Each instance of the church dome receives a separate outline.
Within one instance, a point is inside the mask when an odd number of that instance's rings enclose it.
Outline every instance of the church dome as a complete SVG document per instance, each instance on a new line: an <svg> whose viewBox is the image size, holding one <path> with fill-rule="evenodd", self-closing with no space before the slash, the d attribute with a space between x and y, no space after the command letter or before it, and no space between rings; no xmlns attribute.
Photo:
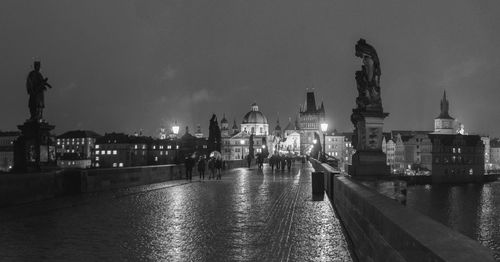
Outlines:
<svg viewBox="0 0 500 262"><path fill-rule="evenodd" d="M262 112L260 112L256 103L253 103L251 107L251 111L246 114L243 119L243 124L267 124L267 119Z"/></svg>

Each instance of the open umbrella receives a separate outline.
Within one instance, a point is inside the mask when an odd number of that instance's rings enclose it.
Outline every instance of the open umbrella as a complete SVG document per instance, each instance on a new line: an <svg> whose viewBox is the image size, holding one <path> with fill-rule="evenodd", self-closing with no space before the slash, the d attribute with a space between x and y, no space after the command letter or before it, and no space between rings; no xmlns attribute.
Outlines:
<svg viewBox="0 0 500 262"><path fill-rule="evenodd" d="M214 151L210 153L210 157L211 157L218 159L222 159L222 157L221 153L217 151Z"/></svg>

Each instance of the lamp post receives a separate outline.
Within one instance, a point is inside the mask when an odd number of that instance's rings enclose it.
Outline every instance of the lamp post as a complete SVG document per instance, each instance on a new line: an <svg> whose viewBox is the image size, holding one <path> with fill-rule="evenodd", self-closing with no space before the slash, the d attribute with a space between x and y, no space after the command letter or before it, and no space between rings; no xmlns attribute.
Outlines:
<svg viewBox="0 0 500 262"><path fill-rule="evenodd" d="M324 160L326 160L326 133L328 129L328 124L326 123L321 123L321 130L323 134L323 152Z"/></svg>
<svg viewBox="0 0 500 262"><path fill-rule="evenodd" d="M174 133L175 137L174 136L175 144L175 150L174 163L177 164L178 164L178 160L177 157L178 159L177 148L178 150L177 141L177 135L179 131L179 126L177 125L177 121L175 121L174 125L172 127L172 132Z"/></svg>

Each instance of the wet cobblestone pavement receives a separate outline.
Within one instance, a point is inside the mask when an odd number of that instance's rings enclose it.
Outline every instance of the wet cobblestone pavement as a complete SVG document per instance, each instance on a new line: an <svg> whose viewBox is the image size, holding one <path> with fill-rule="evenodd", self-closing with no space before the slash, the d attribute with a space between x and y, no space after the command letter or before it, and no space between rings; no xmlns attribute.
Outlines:
<svg viewBox="0 0 500 262"><path fill-rule="evenodd" d="M280 171L273 173L266 165L264 171L242 168L225 171L220 181L209 180L201 181L195 176L193 182L175 181L108 192L53 200L26 206L0 210L0 261L223 261L352 261L340 224L328 200L311 201L311 168L301 168L298 164L290 171Z"/></svg>

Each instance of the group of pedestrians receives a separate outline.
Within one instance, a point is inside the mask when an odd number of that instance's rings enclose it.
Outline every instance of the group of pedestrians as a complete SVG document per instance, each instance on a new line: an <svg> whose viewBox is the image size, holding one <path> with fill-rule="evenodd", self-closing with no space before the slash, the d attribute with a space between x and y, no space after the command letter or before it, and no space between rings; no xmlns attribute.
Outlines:
<svg viewBox="0 0 500 262"><path fill-rule="evenodd" d="M194 157L186 157L185 161L186 175L186 180L192 181L192 171L195 166L199 174L199 180L205 180L205 172L208 168L209 173L208 175L208 179L215 179L220 180L223 166L223 162L222 159L211 157L207 160L204 155L199 156L197 162Z"/></svg>
<svg viewBox="0 0 500 262"><path fill-rule="evenodd" d="M279 154L273 154L269 159L269 164L271 168L272 172L276 166L276 170L280 170L284 171L286 167L289 172L291 170L291 166L294 160L295 159L291 156Z"/></svg>

